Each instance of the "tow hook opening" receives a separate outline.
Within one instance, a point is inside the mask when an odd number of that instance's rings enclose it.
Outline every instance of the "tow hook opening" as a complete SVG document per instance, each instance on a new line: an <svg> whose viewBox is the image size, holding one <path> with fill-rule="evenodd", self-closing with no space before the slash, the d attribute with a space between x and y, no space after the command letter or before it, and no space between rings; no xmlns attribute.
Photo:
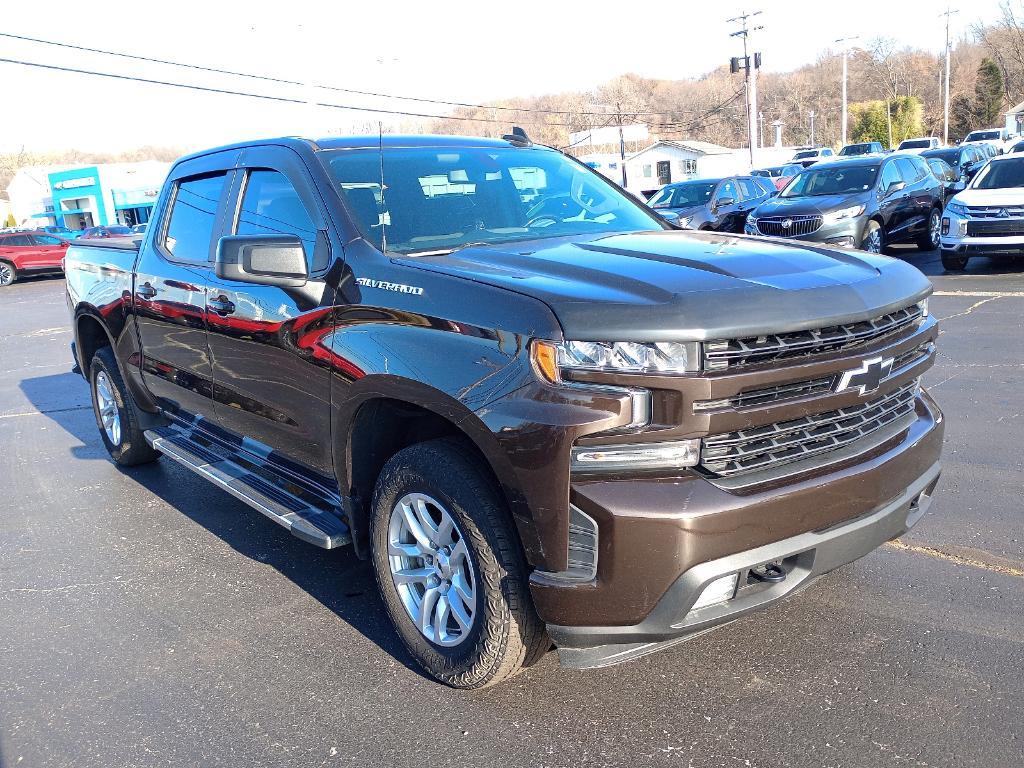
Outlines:
<svg viewBox="0 0 1024 768"><path fill-rule="evenodd" d="M766 582L769 583L782 583L787 577L787 571L783 569L782 561L774 561L751 568L748 573L748 583Z"/></svg>

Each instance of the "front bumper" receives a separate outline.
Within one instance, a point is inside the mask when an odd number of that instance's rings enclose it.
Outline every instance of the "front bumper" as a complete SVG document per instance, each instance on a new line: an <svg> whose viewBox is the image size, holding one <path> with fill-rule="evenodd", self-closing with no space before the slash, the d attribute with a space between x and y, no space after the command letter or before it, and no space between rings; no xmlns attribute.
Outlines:
<svg viewBox="0 0 1024 768"><path fill-rule="evenodd" d="M942 414L926 394L916 401L916 419L903 436L871 454L796 483L740 495L729 492L700 477L573 483L572 502L599 523L598 578L590 584L560 585L534 578L532 587L535 603L566 666L589 667L618 663L692 637L804 588L816 577L860 557L909 529L925 513L938 478L943 428ZM708 583L732 573L739 573L739 589L730 601L690 610ZM778 563L785 573L785 581L748 583L748 569L768 563Z"/></svg>
<svg viewBox="0 0 1024 768"><path fill-rule="evenodd" d="M975 256L1005 255L1016 256L1024 255L1024 237L973 237L955 238L941 237L940 242L940 248L942 252L960 255Z"/></svg>

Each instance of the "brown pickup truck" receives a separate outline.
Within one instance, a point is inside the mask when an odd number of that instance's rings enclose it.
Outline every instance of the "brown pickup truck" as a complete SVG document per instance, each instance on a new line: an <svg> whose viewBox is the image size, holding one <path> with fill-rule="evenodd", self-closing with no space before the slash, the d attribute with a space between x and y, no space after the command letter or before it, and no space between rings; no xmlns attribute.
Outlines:
<svg viewBox="0 0 1024 768"><path fill-rule="evenodd" d="M100 435L115 462L127 466L163 457L178 462L317 547L349 546L376 571L385 610L412 655L430 675L452 686L478 688L505 679L556 645L563 665L593 667L624 661L688 638L787 596L907 530L924 515L938 479L943 416L919 383L934 358L937 324L928 312L929 282L910 265L885 257L782 240L675 230L646 207L573 159L514 134L501 140L433 136L272 140L215 149L181 159L171 171L142 244L73 244L65 259L77 364L91 387Z"/></svg>

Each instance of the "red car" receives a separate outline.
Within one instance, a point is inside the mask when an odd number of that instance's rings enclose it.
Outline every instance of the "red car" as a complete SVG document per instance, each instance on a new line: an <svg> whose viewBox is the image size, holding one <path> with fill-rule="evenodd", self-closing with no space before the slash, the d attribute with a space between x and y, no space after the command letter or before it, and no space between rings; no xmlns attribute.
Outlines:
<svg viewBox="0 0 1024 768"><path fill-rule="evenodd" d="M58 272L63 271L63 259L69 245L67 241L40 231L28 231L0 234L0 287L10 286L22 275Z"/></svg>

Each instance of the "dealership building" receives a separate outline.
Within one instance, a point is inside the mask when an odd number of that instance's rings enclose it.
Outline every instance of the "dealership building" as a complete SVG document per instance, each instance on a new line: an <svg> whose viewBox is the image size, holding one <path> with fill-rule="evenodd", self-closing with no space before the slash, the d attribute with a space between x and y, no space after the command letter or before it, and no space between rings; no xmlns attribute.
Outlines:
<svg viewBox="0 0 1024 768"><path fill-rule="evenodd" d="M18 226L37 226L56 225L78 230L93 226L122 224L127 226L148 222L161 187L170 167L169 163L152 161L130 163L101 164L84 166L33 166L20 169L6 188L12 211Z"/></svg>

